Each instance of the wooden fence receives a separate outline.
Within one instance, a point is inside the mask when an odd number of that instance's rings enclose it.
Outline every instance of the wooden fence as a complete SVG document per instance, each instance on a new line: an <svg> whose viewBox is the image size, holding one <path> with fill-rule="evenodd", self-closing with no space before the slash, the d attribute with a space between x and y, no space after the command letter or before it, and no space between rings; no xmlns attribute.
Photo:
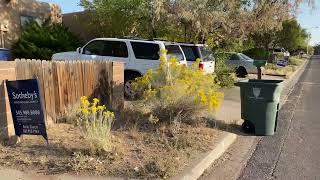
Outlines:
<svg viewBox="0 0 320 180"><path fill-rule="evenodd" d="M53 61L27 60L22 59L20 60L15 60L16 66L16 79L28 79L35 78L39 79L41 92L44 101L43 101L48 121L52 120L54 122L56 121L58 116L62 115L67 112L67 107L71 107L79 102L79 98L84 95L91 98L96 97L100 99L102 103L106 105L109 109L120 110L123 106L124 99L123 96L123 83L124 79L123 74L124 70L123 63L119 62L103 61Z"/></svg>

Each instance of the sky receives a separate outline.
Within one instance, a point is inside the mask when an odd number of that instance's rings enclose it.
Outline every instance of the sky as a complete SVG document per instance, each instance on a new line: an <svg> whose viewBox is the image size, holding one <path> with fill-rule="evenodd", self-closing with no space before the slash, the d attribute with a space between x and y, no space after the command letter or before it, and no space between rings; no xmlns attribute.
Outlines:
<svg viewBox="0 0 320 180"><path fill-rule="evenodd" d="M320 43L320 5L320 0L315 0L316 2L316 7L312 10L305 4L301 6L297 19L301 26L307 30L307 32L311 34L310 44L313 45ZM62 10L62 13L67 13L79 11L80 11L84 10L79 6L80 0L40 0L42 1L52 3L54 3L59 4ZM319 28L313 28L318 26Z"/></svg>
<svg viewBox="0 0 320 180"><path fill-rule="evenodd" d="M61 8L62 9L62 13L67 13L80 11L84 10L79 6L80 0L38 0L44 2L45 2L58 4Z"/></svg>
<svg viewBox="0 0 320 180"><path fill-rule="evenodd" d="M302 6L298 16L298 21L302 27L306 29L308 33L312 34L311 35L310 44L313 45L320 43L320 0L316 0L316 6L314 9L310 9L307 5L304 5Z"/></svg>

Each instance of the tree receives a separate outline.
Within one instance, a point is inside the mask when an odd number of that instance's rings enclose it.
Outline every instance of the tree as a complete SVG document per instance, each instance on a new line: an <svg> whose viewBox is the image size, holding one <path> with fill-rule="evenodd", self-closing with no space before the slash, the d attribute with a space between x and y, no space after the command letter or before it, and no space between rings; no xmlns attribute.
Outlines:
<svg viewBox="0 0 320 180"><path fill-rule="evenodd" d="M99 35L102 36L112 37L127 36L136 36L153 37L157 37L158 24L160 21L160 15L162 8L162 0L152 0L148 1L144 0L107 0L109 1L101 0L96 0L92 2L88 0L81 0L81 5L89 12L91 21L91 26L98 26L100 32Z"/></svg>
<svg viewBox="0 0 320 180"><path fill-rule="evenodd" d="M27 24L21 36L17 42L13 44L12 49L13 56L16 58L41 59L46 60L50 60L53 54L59 52L69 51L73 51L81 45L79 38L70 32L67 28L60 24L51 24L48 20L41 25L36 22L32 21Z"/></svg>
<svg viewBox="0 0 320 180"><path fill-rule="evenodd" d="M292 18L285 21L283 21L282 25L280 30L261 33L256 33L251 35L251 39L254 41L256 46L262 48L263 48L267 51L270 48L274 48L277 46L282 47L291 52L295 51L297 49L301 49L301 48L305 49L307 46L307 41L308 35L305 29L302 28L299 24L296 19Z"/></svg>
<svg viewBox="0 0 320 180"><path fill-rule="evenodd" d="M320 44L316 44L318 45L313 46L314 50L314 55L320 55Z"/></svg>
<svg viewBox="0 0 320 180"><path fill-rule="evenodd" d="M284 21L282 27L283 27L282 30L278 31L276 36L277 36L276 44L292 52L298 48L302 48L307 46L307 43L308 35L305 29L301 28L301 27L297 21L296 19L289 19L291 20Z"/></svg>
<svg viewBox="0 0 320 180"><path fill-rule="evenodd" d="M282 22L290 17L300 4L307 1L312 3L314 0L217 0L107 0L81 0L81 5L92 14L92 24L98 26L101 36L115 37L120 36L138 36L148 38L152 38L159 37L173 41L196 42L202 43L206 41L210 41L217 46L225 45L233 42L234 40L239 41L245 40L250 35L254 33L261 34L272 31L277 31L281 29Z"/></svg>

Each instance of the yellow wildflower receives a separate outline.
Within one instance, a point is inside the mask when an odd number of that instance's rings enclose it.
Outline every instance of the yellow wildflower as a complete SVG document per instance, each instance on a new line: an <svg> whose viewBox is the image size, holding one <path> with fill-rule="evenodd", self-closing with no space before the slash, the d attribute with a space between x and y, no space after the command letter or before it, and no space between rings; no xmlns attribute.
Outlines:
<svg viewBox="0 0 320 180"><path fill-rule="evenodd" d="M89 114L89 110L87 108L83 108L82 107L81 112L86 115Z"/></svg>
<svg viewBox="0 0 320 180"><path fill-rule="evenodd" d="M114 113L109 111L105 111L104 113L103 111L103 116L107 117L108 119L109 117L114 118L115 117Z"/></svg>
<svg viewBox="0 0 320 180"><path fill-rule="evenodd" d="M99 103L99 99L95 98L94 97L92 105L95 106Z"/></svg>
<svg viewBox="0 0 320 180"><path fill-rule="evenodd" d="M80 99L80 101L84 101L88 99L87 98L86 96L81 96Z"/></svg>
<svg viewBox="0 0 320 180"><path fill-rule="evenodd" d="M97 107L97 111L101 112L105 110L106 108L104 105L103 106L99 106Z"/></svg>
<svg viewBox="0 0 320 180"><path fill-rule="evenodd" d="M93 106L91 109L92 112L95 113L97 112L97 107Z"/></svg>
<svg viewBox="0 0 320 180"><path fill-rule="evenodd" d="M206 105L207 103L207 97L203 90L200 90L198 93L198 97L200 98L200 102L202 105Z"/></svg>
<svg viewBox="0 0 320 180"><path fill-rule="evenodd" d="M80 101L80 105L81 107L85 107L89 106L90 102L86 99L84 99Z"/></svg>

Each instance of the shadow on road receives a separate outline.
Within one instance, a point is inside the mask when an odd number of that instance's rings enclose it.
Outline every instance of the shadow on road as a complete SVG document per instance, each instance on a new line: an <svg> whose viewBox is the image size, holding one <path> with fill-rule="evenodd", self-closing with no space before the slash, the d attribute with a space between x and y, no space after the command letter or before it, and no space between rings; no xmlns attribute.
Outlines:
<svg viewBox="0 0 320 180"><path fill-rule="evenodd" d="M220 129L219 130L231 133L233 133L239 136L253 136L253 134L247 134L242 131L241 125L237 124L237 122L231 123L227 123L222 121L216 120L207 120L207 126L210 128Z"/></svg>

